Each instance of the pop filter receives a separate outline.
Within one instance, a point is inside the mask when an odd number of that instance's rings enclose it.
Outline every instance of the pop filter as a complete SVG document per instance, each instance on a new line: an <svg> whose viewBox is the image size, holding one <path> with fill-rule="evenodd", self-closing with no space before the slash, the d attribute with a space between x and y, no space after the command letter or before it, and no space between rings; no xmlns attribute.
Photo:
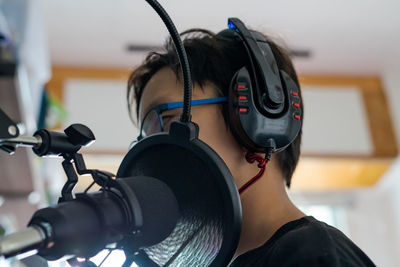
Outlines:
<svg viewBox="0 0 400 267"><path fill-rule="evenodd" d="M167 184L175 195L179 205L180 217L174 230L165 240L158 244L148 247L142 247L141 252L146 253L148 257L159 266L227 266L233 256L239 240L241 225L241 208L239 195L231 174L223 160L207 145L198 138L198 126L192 123L173 122L169 133L161 133L145 138L136 144L128 153L123 160L116 177L148 176L156 178ZM135 238L124 243L135 248Z"/></svg>

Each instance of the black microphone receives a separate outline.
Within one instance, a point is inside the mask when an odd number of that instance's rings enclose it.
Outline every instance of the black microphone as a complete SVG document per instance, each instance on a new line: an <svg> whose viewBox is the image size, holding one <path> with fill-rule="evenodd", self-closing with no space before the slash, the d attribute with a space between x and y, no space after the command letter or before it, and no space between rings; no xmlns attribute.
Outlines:
<svg viewBox="0 0 400 267"><path fill-rule="evenodd" d="M9 235L0 239L0 255L7 257L38 249L38 254L48 260L56 260L66 255L74 255L78 257L88 258L93 256L109 244L119 242L129 237L129 246L137 248L146 247L159 243L171 234L176 225L179 215L178 203L174 194L166 184L158 179L144 176L120 178L113 181L110 187L97 192L77 194L74 200L62 202L55 206L38 210L33 216L26 230Z"/></svg>

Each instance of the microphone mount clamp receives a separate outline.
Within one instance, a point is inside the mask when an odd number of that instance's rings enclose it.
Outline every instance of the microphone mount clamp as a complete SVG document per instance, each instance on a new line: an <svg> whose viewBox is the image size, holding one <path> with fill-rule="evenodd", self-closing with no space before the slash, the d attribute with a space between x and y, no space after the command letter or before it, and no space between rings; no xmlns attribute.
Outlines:
<svg viewBox="0 0 400 267"><path fill-rule="evenodd" d="M62 165L67 177L67 181L62 189L59 201L73 200L72 191L78 180L78 175L90 174L93 178L93 182L91 186L95 183L103 188L107 186L109 182L115 175L105 171L87 169L82 155L78 152L83 146L87 146L91 144L95 141L95 137L92 131L86 126L82 124L72 124L64 130L64 133L42 129L35 132L33 136L20 136L19 131L17 126L0 107L0 149L9 154L13 154L18 146L32 147L34 153L41 157L50 156L60 156L64 158Z"/></svg>

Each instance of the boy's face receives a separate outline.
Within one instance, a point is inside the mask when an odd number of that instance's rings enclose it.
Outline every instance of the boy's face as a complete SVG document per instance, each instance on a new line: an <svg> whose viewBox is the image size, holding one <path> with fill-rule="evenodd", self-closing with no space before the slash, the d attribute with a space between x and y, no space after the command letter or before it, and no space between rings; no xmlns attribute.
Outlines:
<svg viewBox="0 0 400 267"><path fill-rule="evenodd" d="M199 125L199 139L203 141L216 151L219 156L224 160L236 181L237 185L242 182L238 180L239 162L243 161L244 151L235 140L225 123L221 110L221 104L208 104L206 105L194 106L191 111L192 117L192 121ZM182 82L178 81L173 71L168 68L163 68L154 75L149 81L144 89L139 106L139 125L140 127L144 116L152 107L161 104L171 102L182 101L183 97L183 86ZM201 99L217 97L216 89L211 83L207 83L201 89L197 84L193 88L193 99ZM167 130L171 122L179 119L182 109L173 109L162 112L163 120Z"/></svg>

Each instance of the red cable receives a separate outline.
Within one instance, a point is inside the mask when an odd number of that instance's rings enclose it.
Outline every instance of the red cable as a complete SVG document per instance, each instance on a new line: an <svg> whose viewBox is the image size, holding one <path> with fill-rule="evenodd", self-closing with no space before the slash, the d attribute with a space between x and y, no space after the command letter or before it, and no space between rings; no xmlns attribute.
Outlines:
<svg viewBox="0 0 400 267"><path fill-rule="evenodd" d="M269 157L267 153L264 159L263 157L249 152L246 155L246 160L250 163L254 163L256 160L258 163L258 165L257 165L260 169L259 173L255 176L252 178L241 187L239 189L239 194L241 194L249 187L262 177L265 171L265 169L266 165L269 160Z"/></svg>

